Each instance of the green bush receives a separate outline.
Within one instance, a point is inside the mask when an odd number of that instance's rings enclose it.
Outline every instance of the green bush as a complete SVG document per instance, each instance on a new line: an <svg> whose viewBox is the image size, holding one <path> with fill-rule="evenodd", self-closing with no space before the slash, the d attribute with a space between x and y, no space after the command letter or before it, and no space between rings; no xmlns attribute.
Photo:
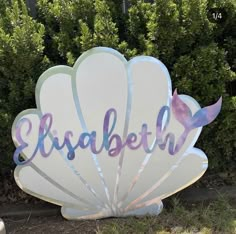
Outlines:
<svg viewBox="0 0 236 234"><path fill-rule="evenodd" d="M0 123L0 136L1 140L0 149L0 168L10 166L12 161L11 156L13 152L14 148L11 138L11 126L16 115L24 109L35 107L34 96L34 89L37 80L42 71L48 67L48 62L47 58L44 54L44 26L31 18L23 1L23 0L19 1L13 1L11 6L7 6L7 4L0 20L0 59L1 63L0 70Z"/></svg>
<svg viewBox="0 0 236 234"><path fill-rule="evenodd" d="M34 92L35 84L40 74L48 67L53 65L64 64L72 65L78 56L83 52L95 46L110 46L125 54L128 59L136 55L143 54L150 55L158 58L166 64L172 76L173 87L177 87L180 93L192 95L202 106L213 104L220 96L223 96L223 106L219 117L210 125L204 128L198 144L207 154L211 172L235 171L236 167L235 159L236 119L235 74L236 63L235 56L236 46L235 23L236 2L232 0L213 1L209 0L157 0L153 1L135 0L130 0L130 7L126 14L122 14L121 0L37 0L37 16L34 20L29 14L23 0L5 0L0 3L0 59L1 63L0 70L0 119L1 123L0 130L1 141L0 148L0 168L12 161L12 153L14 149L11 139L10 132L11 126L15 116L22 110L35 106L34 99ZM210 22L207 17L207 13L210 7L225 7L228 16L225 21L219 24ZM12 167L9 163L7 167Z"/></svg>
<svg viewBox="0 0 236 234"><path fill-rule="evenodd" d="M220 94L223 98L222 111L215 121L206 127L203 128L203 132L197 144L205 151L209 158L209 167L212 169L217 169L214 171L221 171L234 170L235 166L234 162L235 146L236 133L235 129L236 125L236 117L235 112L236 102L235 97L230 97L228 93L227 94L226 84L236 78L234 72L230 70L230 68L225 58L225 50L218 48L216 44L210 44L207 46L199 47L193 50L190 54L182 56L178 59L174 65L174 68L172 72L172 78L180 93L191 94L202 106L206 106L216 101Z"/></svg>

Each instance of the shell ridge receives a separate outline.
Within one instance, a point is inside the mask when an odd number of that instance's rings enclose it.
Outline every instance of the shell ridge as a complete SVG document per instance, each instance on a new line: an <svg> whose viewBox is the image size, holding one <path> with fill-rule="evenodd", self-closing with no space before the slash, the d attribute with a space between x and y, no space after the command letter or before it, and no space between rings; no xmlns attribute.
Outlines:
<svg viewBox="0 0 236 234"><path fill-rule="evenodd" d="M144 159L140 167L140 168L137 173L134 177L130 184L130 185L127 192L123 195L119 203L119 206L123 206L122 205L128 197L129 195L132 191L139 179L141 175L149 161L152 155L152 153L148 154L147 154Z"/></svg>
<svg viewBox="0 0 236 234"><path fill-rule="evenodd" d="M205 159L206 161L203 166L205 169L195 177L187 183L184 184L173 191L172 192L163 194L153 199L137 204L139 202L137 201L131 205L131 202L125 209L126 212L142 207L153 204L157 199L157 201L160 200L160 201L167 197L168 197L187 187L199 179L205 172L207 168L207 158L204 152L201 150L197 148L192 148L192 149L188 154L192 153L196 155ZM170 169L156 184L159 182L159 186L163 183L165 179L167 179L170 175L177 167L176 165L179 165L183 159L187 156L186 152ZM152 186L153 190L153 191L158 188L158 185L155 189L154 186L156 185ZM143 197L140 201L144 198L145 198L143 195Z"/></svg>
<svg viewBox="0 0 236 234"><path fill-rule="evenodd" d="M163 199L172 195L173 194L177 193L178 191L182 190L190 185L199 179L205 172L207 168L208 162L208 161L207 157L203 151L198 148L193 147L188 153L183 155L183 158L187 157L190 153L192 153L199 156L200 157L204 158L206 160L203 165L203 167L206 169L204 170L196 177L192 180L190 181L186 184L185 184L174 191L170 193L166 193L160 196L159 195L160 199Z"/></svg>
<svg viewBox="0 0 236 234"><path fill-rule="evenodd" d="M140 196L128 204L128 206L124 209L129 209L134 206L141 201L146 197L156 190L172 173L176 170L184 158L187 156L186 153L180 157L174 165L172 165L168 171L152 186L145 192ZM177 192L191 184L192 184L192 179L191 181L177 189L176 192ZM170 196L165 194L158 197L157 198L161 199L165 197ZM205 172L205 170L200 174L195 178L200 178ZM195 153L198 155L194 150L198 148L192 148L192 149L191 153ZM194 179L195 182L198 179ZM174 192L169 195L176 193ZM201 150L200 151L205 155Z"/></svg>
<svg viewBox="0 0 236 234"><path fill-rule="evenodd" d="M67 165L71 170L80 180L85 186L93 195L98 202L104 206L105 205L103 201L99 198L98 197L95 191L87 182L77 170L72 164L63 151L64 150L59 150L59 152L63 159L66 163ZM48 133L50 134L48 134L51 141L53 141L53 137L51 132Z"/></svg>
<svg viewBox="0 0 236 234"><path fill-rule="evenodd" d="M133 94L132 83L131 72L129 67L129 63L126 64L127 82L128 82L127 89L127 93L128 93L127 97L126 110L125 119L125 123L123 133L123 140L127 137L129 125L130 115L132 103L132 92ZM118 201L118 196L120 179L122 171L123 162L124 160L125 150L124 148L121 152L117 169L116 183L115 184L114 194L113 205L114 203L117 207Z"/></svg>
<svg viewBox="0 0 236 234"><path fill-rule="evenodd" d="M58 183L48 176L36 166L33 164L31 167L37 172L44 178L46 179L59 189L72 197L77 200L82 201L87 204L90 204L91 206L91 203L87 201L88 200L82 198L68 190Z"/></svg>
<svg viewBox="0 0 236 234"><path fill-rule="evenodd" d="M31 195L43 200L47 202L52 203L59 206L63 206L65 204L69 206L73 205L74 206L78 206L75 204L71 204L73 203L67 202L65 203L57 199L52 199L47 196L38 194L39 193L33 192L33 191L29 189L24 187L19 178L19 172L26 166L17 166L14 172L14 177L16 182L19 187L20 188L25 192ZM88 203L84 203L85 205ZM82 199L81 202L83 202ZM94 204L89 204L92 205Z"/></svg>
<svg viewBox="0 0 236 234"><path fill-rule="evenodd" d="M162 204L162 202L160 198L161 197L157 197L157 198L152 199L148 201L138 204L135 205L130 207L126 207L124 210L125 210L125 213L136 210L137 209L138 209L150 206L154 204Z"/></svg>
<svg viewBox="0 0 236 234"><path fill-rule="evenodd" d="M67 165L71 170L80 180L85 186L93 195L98 202L104 206L105 205L103 201L98 197L95 191L87 182L77 170L72 164L65 154L62 150L59 150L60 155L62 156ZM52 141L53 138L51 133L48 134L51 141Z"/></svg>
<svg viewBox="0 0 236 234"><path fill-rule="evenodd" d="M168 85L168 95L169 97L166 104L168 106L170 106L171 99L172 95L171 92L172 88L170 76L168 70L164 64L159 60L150 56L139 56L131 59L128 63L128 70L130 75L131 64L134 64L141 61L150 61L159 65L164 73L165 73ZM129 195L129 194L133 189L138 181L141 175L148 163L152 155L152 153L149 153L148 155L147 153L143 160L139 170L138 171L131 182L127 192L123 195L119 203L119 206L123 206L122 205ZM151 147L153 147L156 141L156 136L155 139L154 139ZM131 81L129 85L132 85Z"/></svg>
<svg viewBox="0 0 236 234"><path fill-rule="evenodd" d="M80 197L72 192L68 190L54 180L43 172L40 168L37 167L34 163L30 162L27 166L29 166L33 168L40 176L46 180L47 180L57 188L62 191L66 194L70 196L76 200L77 200L91 206L91 205L95 205L91 203L85 199ZM17 181L21 181L18 178L17 176ZM21 168L18 169L21 170Z"/></svg>
<svg viewBox="0 0 236 234"><path fill-rule="evenodd" d="M38 108L40 112L40 116L42 117L42 112L40 100L39 96L41 88L42 88L43 82L50 78L50 77L59 71L60 71L65 74L67 74L69 75L71 80L72 80L73 74L73 69L72 67L64 66L57 66L52 68L51 68L44 72L40 77L38 83L37 81L36 90L36 103ZM66 163L69 167L72 172L76 175L85 186L92 194L97 201L104 206L105 206L104 202L99 198L98 197L95 191L87 182L82 176L76 169L68 159L62 150L59 150L59 152L62 157ZM53 137L51 132L48 133L50 134L48 134L51 141L53 141ZM72 89L73 91L73 87L72 85Z"/></svg>
<svg viewBox="0 0 236 234"><path fill-rule="evenodd" d="M135 205L141 201L155 190L167 179L178 166L181 161L182 161L185 156L181 156L175 164L171 166L171 167L159 180L146 191L140 196L128 204L128 206L124 209L129 209L131 207Z"/></svg>
<svg viewBox="0 0 236 234"><path fill-rule="evenodd" d="M87 128L86 123L84 119L80 103L79 97L77 93L76 86L76 76L74 71L72 77L71 81L73 97L77 115L78 117L83 130L83 131L87 131ZM91 152L91 155L96 168L104 188L104 190L109 204L110 202L110 196L108 188L103 174L99 163L95 154ZM88 55L86 54L84 54L77 60L74 66L74 68L76 67L78 68L79 66ZM108 205L103 202L105 208ZM94 189L93 192L96 197L96 193Z"/></svg>
<svg viewBox="0 0 236 234"><path fill-rule="evenodd" d="M193 138L191 143L184 153L179 159L157 182L148 190L142 195L138 198L133 201L135 203L140 201L151 193L159 187L172 173L178 166L186 155L190 153L188 152L192 152L193 147L197 140L201 132L202 128L198 128L198 130L195 134L194 138ZM192 101L199 110L200 108L200 106L198 102L193 98L187 95L178 95L182 98L191 100L191 103ZM132 203L132 202L127 206L129 207ZM167 105L170 105L169 101ZM145 158L143 162L144 164L145 160ZM147 164L146 162L145 167ZM149 157L148 161L150 159ZM171 101L171 98L170 99ZM133 181L134 183L134 180ZM137 184L137 181L136 182ZM133 190L133 187L132 188Z"/></svg>

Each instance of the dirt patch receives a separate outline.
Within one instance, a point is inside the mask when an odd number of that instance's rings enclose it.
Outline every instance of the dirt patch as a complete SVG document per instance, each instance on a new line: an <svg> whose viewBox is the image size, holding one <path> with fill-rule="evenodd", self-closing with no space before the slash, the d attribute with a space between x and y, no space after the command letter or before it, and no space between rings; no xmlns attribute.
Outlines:
<svg viewBox="0 0 236 234"><path fill-rule="evenodd" d="M96 233L98 229L98 224L96 224L100 221L68 221L59 216L54 216L49 218L47 217L42 217L32 218L30 217L22 219L6 219L4 220L7 232L10 234L17 234L15 233L23 234L21 233L27 234L31 234L56 233L64 233L62 234L71 233Z"/></svg>

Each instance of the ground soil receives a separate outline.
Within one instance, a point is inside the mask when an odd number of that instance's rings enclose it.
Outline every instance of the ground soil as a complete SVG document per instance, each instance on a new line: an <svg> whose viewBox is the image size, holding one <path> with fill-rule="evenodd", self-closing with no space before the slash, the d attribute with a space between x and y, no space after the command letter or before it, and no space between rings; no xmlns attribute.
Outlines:
<svg viewBox="0 0 236 234"><path fill-rule="evenodd" d="M55 233L55 230L57 234L61 233L65 234L70 233L95 233L99 230L99 225L98 225L100 221L68 221L64 219L60 216L54 216L49 218L47 217L38 217L30 218L32 217L27 217L23 219L4 219L5 225L6 225L6 229L9 234L17 234L15 233L22 234L47 234Z"/></svg>

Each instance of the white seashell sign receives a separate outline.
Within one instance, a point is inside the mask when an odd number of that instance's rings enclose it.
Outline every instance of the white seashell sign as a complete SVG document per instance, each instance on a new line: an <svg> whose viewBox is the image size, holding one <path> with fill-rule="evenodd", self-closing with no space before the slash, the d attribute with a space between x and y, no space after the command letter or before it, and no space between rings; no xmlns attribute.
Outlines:
<svg viewBox="0 0 236 234"><path fill-rule="evenodd" d="M17 116L12 126L12 135L16 148L14 155L14 160L17 165L15 172L15 180L19 187L27 193L44 200L61 206L62 215L68 219L95 219L113 216L147 215L146 214L156 215L161 212L163 199L179 191L193 183L203 175L207 168L208 163L206 155L199 149L194 148L203 126L213 121L219 113L221 106L221 98L213 105L201 109L198 103L191 97L184 95L178 95L175 90L172 97L171 82L168 71L164 64L152 57L144 56L139 56L128 61L118 52L109 48L100 47L92 49L81 55L73 67L61 66L52 67L41 75L36 86L36 98L37 108L24 111Z"/></svg>

